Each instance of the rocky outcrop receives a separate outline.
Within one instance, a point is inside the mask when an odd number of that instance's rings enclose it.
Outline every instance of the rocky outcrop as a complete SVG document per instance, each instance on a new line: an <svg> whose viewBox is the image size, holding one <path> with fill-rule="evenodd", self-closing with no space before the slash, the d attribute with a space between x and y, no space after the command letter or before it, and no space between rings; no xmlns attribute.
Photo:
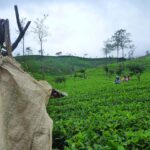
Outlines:
<svg viewBox="0 0 150 150"><path fill-rule="evenodd" d="M48 85L48 83L44 81L40 82L33 79L30 75L23 71L18 63L14 60L12 58L0 56L0 150L52 150L52 121L49 117L46 111L46 105L48 101L50 95L53 89Z"/></svg>

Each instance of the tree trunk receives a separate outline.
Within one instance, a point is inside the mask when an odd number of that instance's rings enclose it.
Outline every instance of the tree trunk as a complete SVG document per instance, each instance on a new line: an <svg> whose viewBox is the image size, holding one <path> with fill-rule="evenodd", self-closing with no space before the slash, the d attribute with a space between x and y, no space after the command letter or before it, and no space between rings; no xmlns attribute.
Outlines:
<svg viewBox="0 0 150 150"><path fill-rule="evenodd" d="M23 57L25 55L24 46L24 44L25 40L23 35L23 42L22 40L23 44Z"/></svg>
<svg viewBox="0 0 150 150"><path fill-rule="evenodd" d="M119 60L119 47L117 47L117 63Z"/></svg>
<svg viewBox="0 0 150 150"><path fill-rule="evenodd" d="M124 49L122 47L122 58L124 58Z"/></svg>
<svg viewBox="0 0 150 150"><path fill-rule="evenodd" d="M42 40L40 40L41 48L41 54L43 57L43 45Z"/></svg>

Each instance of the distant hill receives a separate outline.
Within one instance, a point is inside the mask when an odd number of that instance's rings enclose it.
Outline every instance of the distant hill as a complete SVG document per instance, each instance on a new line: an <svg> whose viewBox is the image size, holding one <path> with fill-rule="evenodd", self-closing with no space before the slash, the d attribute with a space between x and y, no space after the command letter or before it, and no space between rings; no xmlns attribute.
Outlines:
<svg viewBox="0 0 150 150"><path fill-rule="evenodd" d="M22 67L27 71L33 73L41 73L43 69L43 71L47 74L54 75L62 75L71 74L80 69L84 69L91 68L106 64L107 63L111 63L116 62L116 58L84 58L72 56L42 56L35 55L31 56L18 56L17 55L16 60L21 63ZM119 60L122 61L122 59Z"/></svg>

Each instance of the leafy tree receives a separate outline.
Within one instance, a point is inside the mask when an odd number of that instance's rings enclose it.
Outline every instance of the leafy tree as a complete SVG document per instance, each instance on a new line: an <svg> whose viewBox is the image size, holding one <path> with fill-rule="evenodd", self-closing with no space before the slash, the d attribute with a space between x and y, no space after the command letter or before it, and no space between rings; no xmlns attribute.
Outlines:
<svg viewBox="0 0 150 150"><path fill-rule="evenodd" d="M116 47L117 53L117 59L119 56L119 52L121 48L122 51L122 57L124 57L124 49L128 47L131 42L130 37L130 33L127 33L125 29L121 29L117 31L116 31L112 37L113 45L115 49Z"/></svg>
<svg viewBox="0 0 150 150"><path fill-rule="evenodd" d="M112 44L111 40L109 38L108 40L104 42L104 46L103 51L107 59L108 54L110 54L112 50L113 51L114 50L114 46Z"/></svg>
<svg viewBox="0 0 150 150"><path fill-rule="evenodd" d="M62 52L60 51L55 54L58 56L62 55Z"/></svg>
<svg viewBox="0 0 150 150"><path fill-rule="evenodd" d="M87 57L89 55L86 53L84 53L83 57Z"/></svg>
<svg viewBox="0 0 150 150"><path fill-rule="evenodd" d="M32 51L31 47L26 47L26 51L27 55L32 55Z"/></svg>
<svg viewBox="0 0 150 150"><path fill-rule="evenodd" d="M40 52L42 56L44 52L43 47L43 42L47 41L46 40L47 35L48 37L48 30L46 29L48 29L46 25L45 24L46 18L47 20L48 15L46 15L44 14L42 18L37 18L34 22L35 26L33 28L33 32L37 37L38 40L40 44L40 48L39 52Z"/></svg>

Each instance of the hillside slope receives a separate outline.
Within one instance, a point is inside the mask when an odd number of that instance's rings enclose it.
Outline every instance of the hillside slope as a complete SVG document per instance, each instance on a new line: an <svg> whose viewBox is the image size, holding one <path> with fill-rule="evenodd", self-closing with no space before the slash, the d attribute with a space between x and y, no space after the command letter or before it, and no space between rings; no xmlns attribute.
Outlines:
<svg viewBox="0 0 150 150"><path fill-rule="evenodd" d="M35 73L41 73L41 65L43 69L44 67L44 71L46 74L53 75L61 75L74 73L76 71L80 69L84 69L96 67L104 64L109 63L116 62L116 59L114 58L107 58L109 59L103 58L85 58L70 56L58 56L60 57L52 56L19 56L15 58L17 59L16 60L21 63L24 69L29 72ZM120 60L121 62L121 59Z"/></svg>
<svg viewBox="0 0 150 150"><path fill-rule="evenodd" d="M98 67L99 68L89 69L87 71L87 79L78 79L74 80L72 76L68 76L66 84L55 84L54 86L62 90L67 92L70 96L60 99L50 99L49 104L47 108L48 113L52 118L54 122L53 137L53 148L59 149L72 150L77 150L75 149L84 150L100 150L98 149L107 150L113 149L116 150L131 150L135 149L139 150L146 149L150 149L150 128L149 130L150 122L150 78L150 57L145 57L126 62L129 63L140 63L146 67L146 69L142 75L140 83L134 75L130 81L119 84L114 84L114 77L108 78L102 68Z"/></svg>

